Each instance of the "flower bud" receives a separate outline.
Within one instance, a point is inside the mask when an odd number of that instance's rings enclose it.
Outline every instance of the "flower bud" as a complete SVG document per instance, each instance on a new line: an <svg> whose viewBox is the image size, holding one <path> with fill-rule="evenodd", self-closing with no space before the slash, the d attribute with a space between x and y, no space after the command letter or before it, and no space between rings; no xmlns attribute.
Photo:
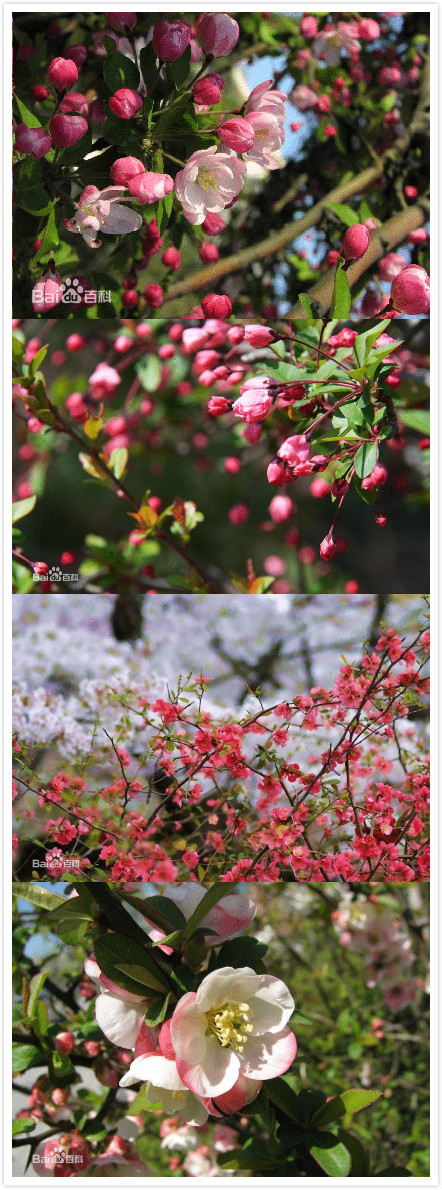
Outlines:
<svg viewBox="0 0 442 1190"><path fill-rule="evenodd" d="M380 37L380 26L376 20L369 18L364 18L359 21L357 27L357 35L361 40L368 41L374 41Z"/></svg>
<svg viewBox="0 0 442 1190"><path fill-rule="evenodd" d="M56 113L51 119L49 123L50 132L53 144L57 147L63 148L72 146L86 134L88 130L88 124L86 119L80 115L67 115L60 113Z"/></svg>
<svg viewBox="0 0 442 1190"><path fill-rule="evenodd" d="M218 213L212 212L208 212L202 225L202 229L206 235L216 236L224 230L226 226L224 219Z"/></svg>
<svg viewBox="0 0 442 1190"><path fill-rule="evenodd" d="M260 388L244 390L239 398L233 403L232 410L236 416L240 417L247 422L253 423L262 420L271 411L273 403L273 399L267 388L261 387Z"/></svg>
<svg viewBox="0 0 442 1190"><path fill-rule="evenodd" d="M35 313L45 313L52 310L60 302L63 295L63 291L61 287L61 280L58 273L39 280L35 284L32 291L32 304Z"/></svg>
<svg viewBox="0 0 442 1190"><path fill-rule="evenodd" d="M201 306L205 317L223 319L229 317L232 311L232 304L230 299L225 295L208 294L201 300Z"/></svg>
<svg viewBox="0 0 442 1190"><path fill-rule="evenodd" d="M166 267L172 268L175 272L180 267L181 257L179 250L175 247L171 246L164 251L162 255L162 261Z"/></svg>
<svg viewBox="0 0 442 1190"><path fill-rule="evenodd" d="M60 1055L67 1055L71 1052L75 1045L75 1036L69 1031L65 1030L57 1034L54 1041L55 1048Z"/></svg>
<svg viewBox="0 0 442 1190"><path fill-rule="evenodd" d="M275 340L275 333L270 327L251 324L244 327L244 337L249 344L254 347L266 347Z"/></svg>
<svg viewBox="0 0 442 1190"><path fill-rule="evenodd" d="M229 508L228 513L229 519L232 525L236 526L244 523L248 520L250 512L248 505L244 503L239 503Z"/></svg>
<svg viewBox="0 0 442 1190"><path fill-rule="evenodd" d="M68 60L74 62L78 70L84 65L87 57L87 50L85 46L81 44L68 46L63 53L63 57Z"/></svg>
<svg viewBox="0 0 442 1190"><path fill-rule="evenodd" d="M237 44L240 32L238 23L226 13L204 13L196 20L196 36L205 53L213 57L223 56L229 54Z"/></svg>
<svg viewBox="0 0 442 1190"><path fill-rule="evenodd" d="M227 398L216 395L211 397L208 403L208 412L213 416L220 416L230 411L232 407L231 403Z"/></svg>
<svg viewBox="0 0 442 1190"><path fill-rule="evenodd" d="M162 199L173 190L173 179L168 174L145 171L136 174L128 179L128 187L132 196L142 203L149 204Z"/></svg>
<svg viewBox="0 0 442 1190"><path fill-rule="evenodd" d="M199 249L199 254L200 258L204 263L208 263L217 261L219 257L219 251L216 245L208 243L203 243Z"/></svg>
<svg viewBox="0 0 442 1190"><path fill-rule="evenodd" d="M67 59L63 57L59 57L53 59L49 65L47 75L50 82L58 91L64 91L71 87L78 79L78 70L76 65L71 59Z"/></svg>
<svg viewBox="0 0 442 1190"><path fill-rule="evenodd" d="M152 45L156 56L163 61L174 61L183 55L189 43L191 34L191 27L187 22L178 19L171 21L163 19L156 23L153 30Z"/></svg>
<svg viewBox="0 0 442 1190"><path fill-rule="evenodd" d="M86 117L89 115L89 104L86 98L82 93L74 92L70 92L69 94L65 95L60 104L59 111L65 114L77 113Z"/></svg>
<svg viewBox="0 0 442 1190"><path fill-rule="evenodd" d="M255 141L255 132L253 126L248 120L241 117L235 117L225 121L218 129L218 135L223 144L239 153L244 153L252 147Z"/></svg>
<svg viewBox="0 0 442 1190"><path fill-rule="evenodd" d="M391 298L394 309L399 312L411 315L427 314L430 307L430 279L424 268L417 265L407 265L393 281L391 292Z"/></svg>
<svg viewBox="0 0 442 1190"><path fill-rule="evenodd" d="M313 38L317 36L318 27L316 17L309 15L305 15L302 19L300 25L300 31L305 38Z"/></svg>
<svg viewBox="0 0 442 1190"><path fill-rule="evenodd" d="M46 155L52 145L51 136L45 132L43 128L28 128L26 124L22 123L16 126L15 131L15 147L18 152L29 153L36 158L40 158Z"/></svg>
<svg viewBox="0 0 442 1190"><path fill-rule="evenodd" d="M356 224L346 229L342 243L342 254L346 260L357 260L363 257L368 248L370 241L370 233L364 224Z"/></svg>
<svg viewBox="0 0 442 1190"><path fill-rule="evenodd" d="M140 160L134 157L128 156L119 158L110 166L110 176L113 182L117 185L127 186L130 180L137 175L145 172L145 166Z"/></svg>
<svg viewBox="0 0 442 1190"><path fill-rule="evenodd" d="M272 498L269 505L269 513L274 524L280 524L287 520L293 511L293 503L290 496L280 495Z"/></svg>
<svg viewBox="0 0 442 1190"><path fill-rule="evenodd" d="M407 263L406 258L397 253L391 252L384 257L379 261L378 268L379 276L383 281L392 282L395 278L405 267Z"/></svg>
<svg viewBox="0 0 442 1190"><path fill-rule="evenodd" d="M137 12L110 12L105 14L108 23L117 33L124 34L127 30L131 31L135 28L137 17Z"/></svg>
<svg viewBox="0 0 442 1190"><path fill-rule="evenodd" d="M35 101L43 101L51 96L50 88L39 84L36 84L31 87L31 92L32 96Z"/></svg>
<svg viewBox="0 0 442 1190"><path fill-rule="evenodd" d="M158 284L153 283L149 283L144 290L144 296L149 306L155 309L160 307L163 303L164 299L164 295L162 287Z"/></svg>
<svg viewBox="0 0 442 1190"><path fill-rule="evenodd" d="M210 76L206 76L195 83L192 94L194 102L205 106L214 106L219 102L221 95L221 89L218 84Z"/></svg>
<svg viewBox="0 0 442 1190"><path fill-rule="evenodd" d="M141 96L134 90L130 88L119 88L109 99L109 105L114 115L121 119L130 119L139 111L143 104Z"/></svg>
<svg viewBox="0 0 442 1190"><path fill-rule="evenodd" d="M321 543L319 552L322 559L328 561L333 559L338 551L336 543L334 539L332 530L331 529Z"/></svg>

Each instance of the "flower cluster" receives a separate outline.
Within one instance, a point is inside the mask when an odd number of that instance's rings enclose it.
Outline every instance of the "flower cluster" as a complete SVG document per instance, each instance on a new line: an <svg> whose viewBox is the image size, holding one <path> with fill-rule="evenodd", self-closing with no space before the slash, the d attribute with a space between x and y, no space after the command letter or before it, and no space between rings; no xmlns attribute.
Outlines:
<svg viewBox="0 0 442 1190"><path fill-rule="evenodd" d="M367 986L371 988L377 987L381 992L386 1005L393 1013L403 1010L417 998L418 981L412 970L415 960L411 940L394 913L373 896L371 904L359 898L355 901L348 896L332 915L341 945L347 949L363 956L367 969Z"/></svg>

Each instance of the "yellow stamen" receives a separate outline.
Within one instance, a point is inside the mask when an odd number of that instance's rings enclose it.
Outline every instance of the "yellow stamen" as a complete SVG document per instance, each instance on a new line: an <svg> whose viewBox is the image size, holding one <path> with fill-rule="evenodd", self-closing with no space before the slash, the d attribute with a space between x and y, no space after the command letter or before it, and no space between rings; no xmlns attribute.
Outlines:
<svg viewBox="0 0 442 1190"><path fill-rule="evenodd" d="M238 1052L242 1053L249 1034L253 1032L253 1026L249 1021L250 1010L248 1004L228 1002L220 1008L210 1010L206 1015L208 1026L208 1031L213 1033L223 1048L230 1046Z"/></svg>

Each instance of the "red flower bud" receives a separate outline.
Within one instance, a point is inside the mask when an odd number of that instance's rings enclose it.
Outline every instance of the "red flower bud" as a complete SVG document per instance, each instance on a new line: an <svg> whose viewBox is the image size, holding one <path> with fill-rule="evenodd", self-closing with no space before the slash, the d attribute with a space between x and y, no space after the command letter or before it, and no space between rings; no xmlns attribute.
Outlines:
<svg viewBox="0 0 442 1190"><path fill-rule="evenodd" d="M57 147L63 148L72 146L86 134L88 130L88 124L86 119L80 115L66 115L61 113L57 113L50 119L49 126L53 144Z"/></svg>
<svg viewBox="0 0 442 1190"><path fill-rule="evenodd" d="M59 57L52 60L48 68L47 74L50 82L58 91L62 91L71 87L78 80L78 70L76 64L70 59Z"/></svg>
<svg viewBox="0 0 442 1190"><path fill-rule="evenodd" d="M226 13L204 13L197 19L196 26L197 38L206 54L215 57L229 54L238 42L240 32L238 23Z"/></svg>
<svg viewBox="0 0 442 1190"><path fill-rule="evenodd" d="M89 115L89 104L86 98L82 93L74 92L70 92L69 94L65 95L60 104L59 111L65 114L77 113L86 117Z"/></svg>
<svg viewBox="0 0 442 1190"><path fill-rule="evenodd" d="M221 89L218 84L209 76L201 79L195 83L192 94L195 103L207 106L214 106L219 102L221 95Z"/></svg>
<svg viewBox="0 0 442 1190"><path fill-rule="evenodd" d="M152 45L155 53L157 57L164 61L174 61L182 56L190 42L191 28L187 22L178 19L171 21L163 19L156 23L153 30Z"/></svg>
<svg viewBox="0 0 442 1190"><path fill-rule="evenodd" d="M407 265L393 281L391 292L391 299L395 310L410 315L427 314L430 307L430 278L423 267L416 265Z"/></svg>
<svg viewBox="0 0 442 1190"><path fill-rule="evenodd" d="M175 272L179 267L181 262L181 258L179 250L173 246L171 246L164 251L162 255L162 261L167 267L172 268Z"/></svg>
<svg viewBox="0 0 442 1190"><path fill-rule="evenodd" d="M232 304L230 299L225 295L208 294L202 299L201 304L204 316L206 317L223 319L229 317L232 311Z"/></svg>
<svg viewBox="0 0 442 1190"><path fill-rule="evenodd" d="M87 50L85 46L80 44L67 47L63 54L63 58L73 61L79 70L86 60L87 56Z"/></svg>
<svg viewBox="0 0 442 1190"><path fill-rule="evenodd" d="M204 263L208 263L217 261L219 257L219 251L216 245L208 243L203 243L199 249L199 254L201 259Z"/></svg>
<svg viewBox="0 0 442 1190"><path fill-rule="evenodd" d="M342 254L346 260L357 260L363 257L368 248L370 241L370 233L364 224L356 224L346 229L342 243Z"/></svg>
<svg viewBox="0 0 442 1190"><path fill-rule="evenodd" d="M149 283L144 290L144 295L149 306L155 309L160 307L163 304L164 298L163 288L159 285L154 283Z"/></svg>
<svg viewBox="0 0 442 1190"><path fill-rule="evenodd" d="M218 127L218 135L223 144L239 153L244 153L252 147L255 141L255 132L251 124L248 120L241 117L235 117L226 121Z"/></svg>
<svg viewBox="0 0 442 1190"><path fill-rule="evenodd" d="M75 1037L70 1031L66 1030L57 1034L54 1041L55 1048L60 1055L67 1055L71 1052L75 1045Z"/></svg>
<svg viewBox="0 0 442 1190"><path fill-rule="evenodd" d="M140 160L134 157L128 156L119 158L110 166L110 176L113 182L117 185L127 186L130 180L137 175L145 172L145 166Z"/></svg>
<svg viewBox="0 0 442 1190"><path fill-rule="evenodd" d="M141 96L134 90L130 88L119 88L109 99L109 105L114 115L121 119L130 119L139 111L143 104Z"/></svg>

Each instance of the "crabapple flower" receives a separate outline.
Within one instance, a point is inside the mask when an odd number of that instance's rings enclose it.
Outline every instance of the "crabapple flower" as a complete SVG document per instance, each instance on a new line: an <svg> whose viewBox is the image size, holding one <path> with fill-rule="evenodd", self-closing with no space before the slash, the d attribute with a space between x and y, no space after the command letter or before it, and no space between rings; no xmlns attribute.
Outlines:
<svg viewBox="0 0 442 1190"><path fill-rule="evenodd" d="M130 194L142 203L150 204L166 197L173 189L173 180L171 176L167 174L148 171L138 172L128 179L128 187Z"/></svg>
<svg viewBox="0 0 442 1190"><path fill-rule="evenodd" d="M249 95L244 108L244 115L248 120L251 113L265 112L273 116L277 119L282 135L282 141L284 137L285 107L287 96L282 92L274 89L273 80L267 80L256 86Z"/></svg>
<svg viewBox="0 0 442 1190"><path fill-rule="evenodd" d="M252 148L255 140L255 133L250 121L240 117L235 117L227 120L218 127L218 135L223 144L237 152L242 153Z"/></svg>
<svg viewBox="0 0 442 1190"><path fill-rule="evenodd" d="M305 435L292 435L279 447L277 458L270 463L266 473L269 482L281 486L289 479L294 478L298 475L308 474L310 469L310 446Z"/></svg>
<svg viewBox="0 0 442 1190"><path fill-rule="evenodd" d="M177 1072L185 1085L198 1096L216 1098L234 1087L240 1075L259 1080L277 1077L288 1069L296 1055L296 1039L287 1024L294 1009L293 997L283 982L271 975L258 975L250 968L225 967L216 970L204 977L197 991L185 994L176 1005L170 1024L171 1041L176 1055Z"/></svg>
<svg viewBox="0 0 442 1190"><path fill-rule="evenodd" d="M318 98L315 92L305 84L300 84L294 88L290 94L290 100L297 110L301 112L307 111L315 106Z"/></svg>
<svg viewBox="0 0 442 1190"><path fill-rule="evenodd" d="M185 216L190 223L198 225L203 223L207 214L211 212L219 212L232 203L237 197L244 185L245 165L230 148L218 153L215 145L193 153L183 170L177 173L174 184L175 192L182 205Z"/></svg>
<svg viewBox="0 0 442 1190"><path fill-rule="evenodd" d="M88 1177L102 1176L111 1177L152 1177L152 1170L140 1158L134 1145L119 1135L115 1133L108 1141L103 1152L93 1157L93 1161L88 1170Z"/></svg>
<svg viewBox="0 0 442 1190"><path fill-rule="evenodd" d="M313 43L313 51L316 57L327 62L328 66L338 66L343 51L348 53L354 50L360 50L360 44L357 39L358 29L358 24L349 24L339 21L337 27L331 26L320 33Z"/></svg>
<svg viewBox="0 0 442 1190"><path fill-rule="evenodd" d="M32 154L35 158L40 158L45 156L51 148L52 144L51 136L40 127L34 128L29 128L25 123L21 123L15 126L15 149L19 152L28 153Z"/></svg>
<svg viewBox="0 0 442 1190"><path fill-rule="evenodd" d="M101 191L97 187L90 185L85 188L76 207L76 213L74 217L67 225L67 230L81 235L90 248L99 248L102 241L95 239L99 230L110 235L127 234L140 228L142 224L142 216L131 209L123 207L121 203L127 201L129 196L123 198L125 187L120 186L108 187Z"/></svg>
<svg viewBox="0 0 442 1190"><path fill-rule="evenodd" d="M61 57L53 59L49 65L47 73L49 80L58 91L62 91L67 89L73 85L78 79L78 70L76 65L72 60Z"/></svg>
<svg viewBox="0 0 442 1190"><path fill-rule="evenodd" d="M379 261L378 268L379 277L383 280L388 282L392 282L406 266L407 262L405 257L400 254L392 252L388 254Z"/></svg>
<svg viewBox="0 0 442 1190"><path fill-rule="evenodd" d="M99 985L100 991L95 1003L95 1014L98 1025L107 1038L114 1044L126 1049L134 1049L137 1039L146 1011L149 1002L147 998L135 995L118 986L106 977L101 971L95 959L92 957L85 960L85 969L86 975Z"/></svg>
<svg viewBox="0 0 442 1190"><path fill-rule="evenodd" d="M260 421L268 415L272 408L273 402L273 396L265 386L252 388L247 388L243 386L240 397L233 403L232 410L236 417L240 417L248 423L252 423Z"/></svg>
<svg viewBox="0 0 442 1190"><path fill-rule="evenodd" d="M240 30L237 21L226 13L204 13L196 20L196 35L200 44L207 55L218 57L229 54L238 42Z"/></svg>
<svg viewBox="0 0 442 1190"><path fill-rule="evenodd" d="M246 160L254 162L266 169L272 170L280 166L281 160L272 155L279 151L284 139L284 130L281 130L277 117L267 112L249 112L248 119L254 133L254 142L246 154Z"/></svg>

